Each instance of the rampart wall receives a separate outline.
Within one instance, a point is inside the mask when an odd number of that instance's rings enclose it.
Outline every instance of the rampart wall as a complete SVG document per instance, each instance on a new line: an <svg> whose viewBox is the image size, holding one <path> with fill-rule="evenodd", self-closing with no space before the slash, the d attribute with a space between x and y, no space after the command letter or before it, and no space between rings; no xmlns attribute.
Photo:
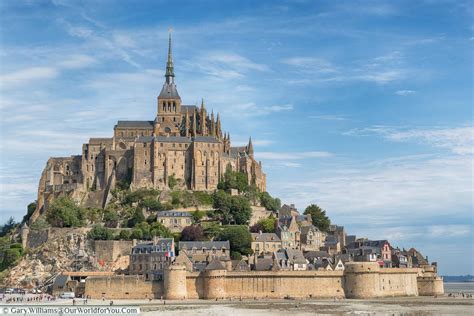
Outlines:
<svg viewBox="0 0 474 316"><path fill-rule="evenodd" d="M133 241L128 241L122 240L118 241L114 240L95 240L94 243L94 251L96 255L97 259L103 260L107 262L113 262L121 256L127 256L130 254L133 247Z"/></svg>
<svg viewBox="0 0 474 316"><path fill-rule="evenodd" d="M374 263L352 263L346 265L346 271L289 271L239 272L220 270L207 271L202 273L194 272L186 272L183 267L174 266L165 272L165 282L145 281L143 277L133 276L95 277L86 279L86 294L94 298L143 298L148 297L174 299L213 299L236 298L283 298L287 297L300 298L372 298L394 296L410 296L443 294L442 283L440 289L438 279L431 277L423 277L423 272L418 269L388 268L381 269Z"/></svg>

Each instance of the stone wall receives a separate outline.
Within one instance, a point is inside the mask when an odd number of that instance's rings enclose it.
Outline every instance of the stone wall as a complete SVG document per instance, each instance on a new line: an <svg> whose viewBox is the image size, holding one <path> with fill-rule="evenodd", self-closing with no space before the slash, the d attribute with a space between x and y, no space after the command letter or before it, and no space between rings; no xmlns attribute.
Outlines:
<svg viewBox="0 0 474 316"><path fill-rule="evenodd" d="M34 230L30 229L28 234L27 237L27 247L30 248L35 248L40 246L48 241L50 234L50 229L36 230Z"/></svg>
<svg viewBox="0 0 474 316"><path fill-rule="evenodd" d="M93 299L100 299L104 297L107 299L133 299L156 298L160 298L163 294L163 282L153 281L145 281L144 277L132 275L128 276L122 275L121 276L103 277L88 277L86 280L85 295L89 296Z"/></svg>
<svg viewBox="0 0 474 316"><path fill-rule="evenodd" d="M108 263L114 262L121 256L127 256L131 253L133 245L133 241L125 241L119 240L121 241L111 240L95 240L94 243L94 251L96 255L97 259L103 260Z"/></svg>
<svg viewBox="0 0 474 316"><path fill-rule="evenodd" d="M435 292L442 293L436 281L417 278L420 269L382 269L375 263L354 263L346 266L346 271L287 271L237 272L221 270L214 270L201 273L195 272L186 272L183 268L176 266L172 269L166 270L165 282L147 281L142 277L133 276L95 277L86 279L86 294L94 298L101 298L103 294L107 298L138 298L153 297L158 298L162 296L168 299L213 299L236 298L283 298L287 297L300 298L370 298L396 296L411 296L424 295Z"/></svg>

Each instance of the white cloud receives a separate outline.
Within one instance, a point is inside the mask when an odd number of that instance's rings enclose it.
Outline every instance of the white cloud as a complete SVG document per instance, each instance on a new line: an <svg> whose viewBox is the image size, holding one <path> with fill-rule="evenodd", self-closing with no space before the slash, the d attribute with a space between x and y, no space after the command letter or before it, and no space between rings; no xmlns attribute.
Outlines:
<svg viewBox="0 0 474 316"><path fill-rule="evenodd" d="M356 129L346 132L345 135L354 135L361 136L380 135L386 139L391 141L402 142L409 142L424 143L435 147L448 149L454 153L462 155L473 154L474 146L474 127L470 126L453 128L408 129L397 128L385 126L375 126L367 128Z"/></svg>
<svg viewBox="0 0 474 316"><path fill-rule="evenodd" d="M52 67L31 67L27 68L6 74L0 76L0 83L2 87L6 87L13 86L22 85L28 82L55 78L58 74L57 69Z"/></svg>
<svg viewBox="0 0 474 316"><path fill-rule="evenodd" d="M97 61L96 59L92 57L87 55L77 54L78 55L74 55L70 56L66 59L58 63L58 67L68 69L74 69L87 67L95 64Z"/></svg>
<svg viewBox="0 0 474 316"><path fill-rule="evenodd" d="M189 61L185 61L185 66L191 69L194 69L209 76L222 80L228 80L241 78L245 77L248 72L256 72L254 71L265 72L270 70L265 64L256 63L243 56L229 52L208 52L210 53L203 54Z"/></svg>
<svg viewBox="0 0 474 316"><path fill-rule="evenodd" d="M283 64L284 63L291 66L296 66L300 72L312 74L316 73L329 74L337 73L338 71L337 67L330 62L326 60L321 58L307 57L294 57L292 58L288 58L283 60Z"/></svg>
<svg viewBox="0 0 474 316"><path fill-rule="evenodd" d="M401 96L407 96L411 95L416 94L416 91L412 90L398 90L394 93Z"/></svg>

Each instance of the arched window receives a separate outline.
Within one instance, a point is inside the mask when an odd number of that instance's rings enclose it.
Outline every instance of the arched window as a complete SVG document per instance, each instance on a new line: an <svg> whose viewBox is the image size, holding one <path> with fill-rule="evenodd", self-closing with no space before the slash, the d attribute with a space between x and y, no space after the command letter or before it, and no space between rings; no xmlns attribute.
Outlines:
<svg viewBox="0 0 474 316"><path fill-rule="evenodd" d="M173 102L173 111L176 112L176 102Z"/></svg>
<svg viewBox="0 0 474 316"><path fill-rule="evenodd" d="M171 104L172 103L168 102L168 111L171 111Z"/></svg>
<svg viewBox="0 0 474 316"><path fill-rule="evenodd" d="M163 111L166 111L166 105L164 101L162 107Z"/></svg>

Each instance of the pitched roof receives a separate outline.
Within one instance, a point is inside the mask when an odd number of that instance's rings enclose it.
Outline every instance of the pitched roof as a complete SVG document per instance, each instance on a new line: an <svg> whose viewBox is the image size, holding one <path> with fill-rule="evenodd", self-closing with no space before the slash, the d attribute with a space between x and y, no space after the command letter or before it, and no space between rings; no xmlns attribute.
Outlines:
<svg viewBox="0 0 474 316"><path fill-rule="evenodd" d="M69 278L69 276L60 274L60 275L57 276L54 281L53 286L58 287L64 287L66 284Z"/></svg>
<svg viewBox="0 0 474 316"><path fill-rule="evenodd" d="M269 271L272 269L273 265L273 259L271 258L259 258L255 266L255 270L258 271Z"/></svg>
<svg viewBox="0 0 474 316"><path fill-rule="evenodd" d="M115 127L118 128L141 128L152 129L153 127L153 121L118 121Z"/></svg>
<svg viewBox="0 0 474 316"><path fill-rule="evenodd" d="M201 249L203 248L210 249L214 248L219 249L225 248L226 249L230 249L230 242L228 241L180 241L178 247L180 250L183 249L193 249L191 248Z"/></svg>
<svg viewBox="0 0 474 316"><path fill-rule="evenodd" d="M303 226L300 228L302 236L303 235L307 235L310 230L314 232L319 231L319 229L313 225L309 225L307 226Z"/></svg>
<svg viewBox="0 0 474 316"><path fill-rule="evenodd" d="M193 138L193 141L198 142L218 143L219 143L219 140L212 136L197 136Z"/></svg>
<svg viewBox="0 0 474 316"><path fill-rule="evenodd" d="M198 107L194 105L181 105L181 113L186 113L186 110L188 110L188 114L192 114L194 111L198 112Z"/></svg>
<svg viewBox="0 0 474 316"><path fill-rule="evenodd" d="M281 241L279 237L274 233L251 233L252 237L253 240L259 242L269 242L273 241L274 242L279 242Z"/></svg>
<svg viewBox="0 0 474 316"><path fill-rule="evenodd" d="M159 95L158 98L168 99L169 98L180 98L179 94L177 90L176 84L172 83L169 84L165 82Z"/></svg>
<svg viewBox="0 0 474 316"><path fill-rule="evenodd" d="M304 252L304 257L309 260L312 260L320 258L326 258L330 257L329 253L325 251L309 251L305 253Z"/></svg>
<svg viewBox="0 0 474 316"><path fill-rule="evenodd" d="M215 259L214 259L206 266L205 270L225 270L225 268L219 260Z"/></svg>

